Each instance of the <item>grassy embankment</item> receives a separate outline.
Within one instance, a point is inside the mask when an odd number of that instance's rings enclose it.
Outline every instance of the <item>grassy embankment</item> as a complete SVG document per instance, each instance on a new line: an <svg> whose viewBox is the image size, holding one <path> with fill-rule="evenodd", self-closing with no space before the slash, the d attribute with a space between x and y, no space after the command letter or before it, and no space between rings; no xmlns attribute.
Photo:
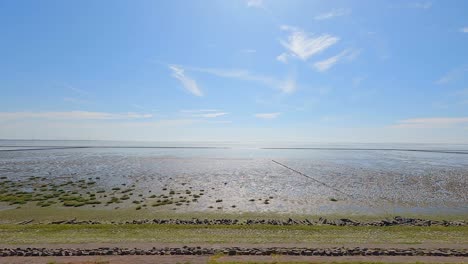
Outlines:
<svg viewBox="0 0 468 264"><path fill-rule="evenodd" d="M221 210L216 212L203 211L197 212L181 212L170 210L164 207L153 208L138 210L131 208L121 208L117 209L109 208L84 208L54 206L46 207L39 207L33 204L27 204L18 209L15 208L0 210L0 224L8 224L17 223L22 221L34 219L35 223L40 222L46 222L76 218L78 220L93 220L106 222L117 221L115 222L140 219L170 219L190 219L194 218L205 219L219 219L224 218L244 220L247 219L286 219L290 218L297 219L308 219L317 220L320 216L332 219L348 218L360 221L370 221L386 219L392 219L395 215L389 214L368 215L356 214L338 214L316 215L273 213L258 213L250 212L228 213ZM432 215L406 214L403 216L418 218L436 220L468 220L468 216L464 214L454 215Z"/></svg>
<svg viewBox="0 0 468 264"><path fill-rule="evenodd" d="M274 226L270 225L234 226L173 225L153 225L149 224L135 225L128 224L124 225L100 224L96 225L52 225L42 224L22 225L0 224L0 240L4 244L29 244L52 243L92 243L145 242L176 243L180 244L187 243L268 243L305 243L342 245L347 244L417 244L421 243L452 244L468 244L468 227L443 227L439 226L423 227L400 226L386 227L348 227L326 226Z"/></svg>

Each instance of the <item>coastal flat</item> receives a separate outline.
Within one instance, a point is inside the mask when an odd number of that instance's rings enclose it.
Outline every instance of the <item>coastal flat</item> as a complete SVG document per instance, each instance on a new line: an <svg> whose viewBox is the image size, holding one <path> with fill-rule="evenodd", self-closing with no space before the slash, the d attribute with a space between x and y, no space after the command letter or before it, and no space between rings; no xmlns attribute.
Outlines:
<svg viewBox="0 0 468 264"><path fill-rule="evenodd" d="M264 213L322 215L338 214L347 215L355 214L368 215L400 214L406 216L418 214L453 216L466 216L466 185L468 162L465 155L451 153L368 150L267 149L179 149L143 148L129 149L117 148L84 148L4 151L0 152L0 211L14 209L28 217L38 219L44 215L49 215L51 207L58 210L76 209L74 216L89 219L92 214L101 214L106 211L115 217L139 219L130 215L154 215L174 213L223 214ZM1 215L0 221L8 220L8 215Z"/></svg>

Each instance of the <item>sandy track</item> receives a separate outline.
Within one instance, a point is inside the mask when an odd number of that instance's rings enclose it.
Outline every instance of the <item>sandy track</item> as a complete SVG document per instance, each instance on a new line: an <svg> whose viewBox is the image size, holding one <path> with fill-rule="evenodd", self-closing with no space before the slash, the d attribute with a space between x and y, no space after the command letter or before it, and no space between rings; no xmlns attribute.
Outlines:
<svg viewBox="0 0 468 264"><path fill-rule="evenodd" d="M150 249L154 247L158 248L173 247L181 247L185 246L194 247L198 246L203 247L216 248L235 247L250 248L293 247L326 248L341 247L347 247L352 248L356 247L367 248L399 248L403 249L412 248L420 248L433 249L440 248L463 249L468 248L468 245L462 243L458 244L452 243L443 244L437 243L402 244L379 244L347 243L333 244L311 243L264 243L260 244L250 243L223 243L219 244L201 243L184 243L132 242L122 242L118 243L81 243L59 244L46 244L42 243L38 244L0 244L0 248L16 248L18 247L25 248L29 247L34 248L48 248L52 249L59 248L70 248L91 249L103 247L107 247L111 248L115 247L122 248L129 248Z"/></svg>

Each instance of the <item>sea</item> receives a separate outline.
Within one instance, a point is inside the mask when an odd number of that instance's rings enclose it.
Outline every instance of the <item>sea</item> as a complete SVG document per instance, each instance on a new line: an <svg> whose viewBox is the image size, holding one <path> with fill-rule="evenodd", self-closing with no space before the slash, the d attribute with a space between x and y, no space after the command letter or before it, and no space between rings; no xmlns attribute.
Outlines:
<svg viewBox="0 0 468 264"><path fill-rule="evenodd" d="M189 188L193 190L204 190L206 195L197 202L179 209L183 212L195 212L216 211L218 204L213 208L214 200L222 200L222 211L230 213L256 212L302 214L409 214L432 215L468 215L468 145L460 144L320 143L287 142L166 142L93 141L0 140L0 176L20 181L32 176L46 177L50 180L100 178L98 184L103 188L125 185L135 185L137 190L143 193L151 191L156 194L163 188Z"/></svg>

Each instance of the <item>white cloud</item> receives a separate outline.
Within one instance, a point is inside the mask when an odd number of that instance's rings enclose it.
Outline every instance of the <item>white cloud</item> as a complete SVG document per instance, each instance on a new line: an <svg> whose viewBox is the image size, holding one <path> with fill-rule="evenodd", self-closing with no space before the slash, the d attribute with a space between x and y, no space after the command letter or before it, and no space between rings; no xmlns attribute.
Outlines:
<svg viewBox="0 0 468 264"><path fill-rule="evenodd" d="M196 113L211 112L217 112L220 110L214 109L199 109L195 110L180 110L181 113Z"/></svg>
<svg viewBox="0 0 468 264"><path fill-rule="evenodd" d="M251 74L248 70L240 69L228 69L210 68L188 67L186 67L190 70L215 75L221 77L229 78L233 78L245 80L264 80L265 78L266 77Z"/></svg>
<svg viewBox="0 0 468 264"><path fill-rule="evenodd" d="M468 27L462 27L464 28L460 28L460 32L464 33L468 33Z"/></svg>
<svg viewBox="0 0 468 264"><path fill-rule="evenodd" d="M313 18L316 20L324 20L331 19L335 17L343 16L348 15L352 12L351 11L350 9L334 9L329 12L323 13L318 15Z"/></svg>
<svg viewBox="0 0 468 264"><path fill-rule="evenodd" d="M184 70L182 67L174 65L170 65L169 67L173 72L172 76L180 81L184 88L191 93L197 96L203 96L202 92L198 86L195 80L192 79L185 75Z"/></svg>
<svg viewBox="0 0 468 264"><path fill-rule="evenodd" d="M142 110L146 110L147 108L141 105L137 104L131 104L132 107Z"/></svg>
<svg viewBox="0 0 468 264"><path fill-rule="evenodd" d="M402 3L395 4L392 2L398 2L396 1L390 1L391 5L390 3L389 8L406 9L414 9L427 10L433 7L433 2L429 1L402 1Z"/></svg>
<svg viewBox="0 0 468 264"><path fill-rule="evenodd" d="M340 53L325 60L317 62L313 65L316 70L320 72L324 72L328 70L340 61L340 60L345 59L352 60L356 58L360 52L356 51L345 50Z"/></svg>
<svg viewBox="0 0 468 264"><path fill-rule="evenodd" d="M292 76L288 76L286 79L282 80L267 76L255 74L252 73L247 70L239 69L227 69L205 68L191 67L187 67L187 69L194 71L210 74L220 77L236 79L246 81L251 81L260 83L274 88L280 90L285 93L292 93L297 89L296 85L295 80Z"/></svg>
<svg viewBox="0 0 468 264"><path fill-rule="evenodd" d="M274 119L278 117L281 113L277 112L273 112L275 113L258 113L254 115L256 118L267 119Z"/></svg>
<svg viewBox="0 0 468 264"><path fill-rule="evenodd" d="M437 118L419 118L407 119L398 121L398 124L397 124L392 127L403 128L425 128L446 127L455 125L468 123L468 117L439 117Z"/></svg>
<svg viewBox="0 0 468 264"><path fill-rule="evenodd" d="M291 93L295 91L297 86L295 78L290 77L281 83L279 87L283 92L287 93Z"/></svg>
<svg viewBox="0 0 468 264"><path fill-rule="evenodd" d="M286 31L301 31L301 29L300 28L288 25L281 25L280 28L281 30Z"/></svg>
<svg viewBox="0 0 468 264"><path fill-rule="evenodd" d="M194 115L195 117L210 118L214 118L222 116L229 114L225 112L215 112L213 113L206 113L202 114Z"/></svg>
<svg viewBox="0 0 468 264"><path fill-rule="evenodd" d="M283 53L279 55L275 58L279 61L284 63L288 63L288 55L287 53Z"/></svg>
<svg viewBox="0 0 468 264"><path fill-rule="evenodd" d="M44 139L89 140L89 139L100 140L126 140L155 141L184 140L193 135L193 131L187 128L192 128L205 121L201 119L174 119L152 120L140 120L136 122L133 120L115 120L111 122L100 122L92 120L83 120L79 122L75 120L34 120L20 120L13 122L7 122L1 125L0 134L0 138L21 139L35 138Z"/></svg>
<svg viewBox="0 0 468 264"><path fill-rule="evenodd" d="M338 42L340 38L327 34L323 34L319 36L312 36L307 33L301 29L292 26L282 25L281 29L289 32L288 40L281 40L280 42L283 47L287 49L288 53L285 53L281 54L281 60L286 61L285 54L292 57L297 57L305 61L310 57L323 51Z"/></svg>
<svg viewBox="0 0 468 264"><path fill-rule="evenodd" d="M264 0L247 0L246 4L247 4L248 7L263 7L264 2L262 1Z"/></svg>
<svg viewBox="0 0 468 264"><path fill-rule="evenodd" d="M77 111L69 111L67 112L0 112L0 121L12 120L25 119L43 119L66 120L108 120L131 119L141 119L150 118L153 116L150 114L126 113L115 113L99 112Z"/></svg>
<svg viewBox="0 0 468 264"><path fill-rule="evenodd" d="M317 71L322 72L326 71L335 65L340 59L343 55L341 53L339 54L322 61L314 63L314 66Z"/></svg>
<svg viewBox="0 0 468 264"><path fill-rule="evenodd" d="M214 118L227 115L228 114L227 112L223 112L219 110L213 109L200 109L196 110L180 110L181 113L185 114L189 114L193 117L204 118Z"/></svg>

